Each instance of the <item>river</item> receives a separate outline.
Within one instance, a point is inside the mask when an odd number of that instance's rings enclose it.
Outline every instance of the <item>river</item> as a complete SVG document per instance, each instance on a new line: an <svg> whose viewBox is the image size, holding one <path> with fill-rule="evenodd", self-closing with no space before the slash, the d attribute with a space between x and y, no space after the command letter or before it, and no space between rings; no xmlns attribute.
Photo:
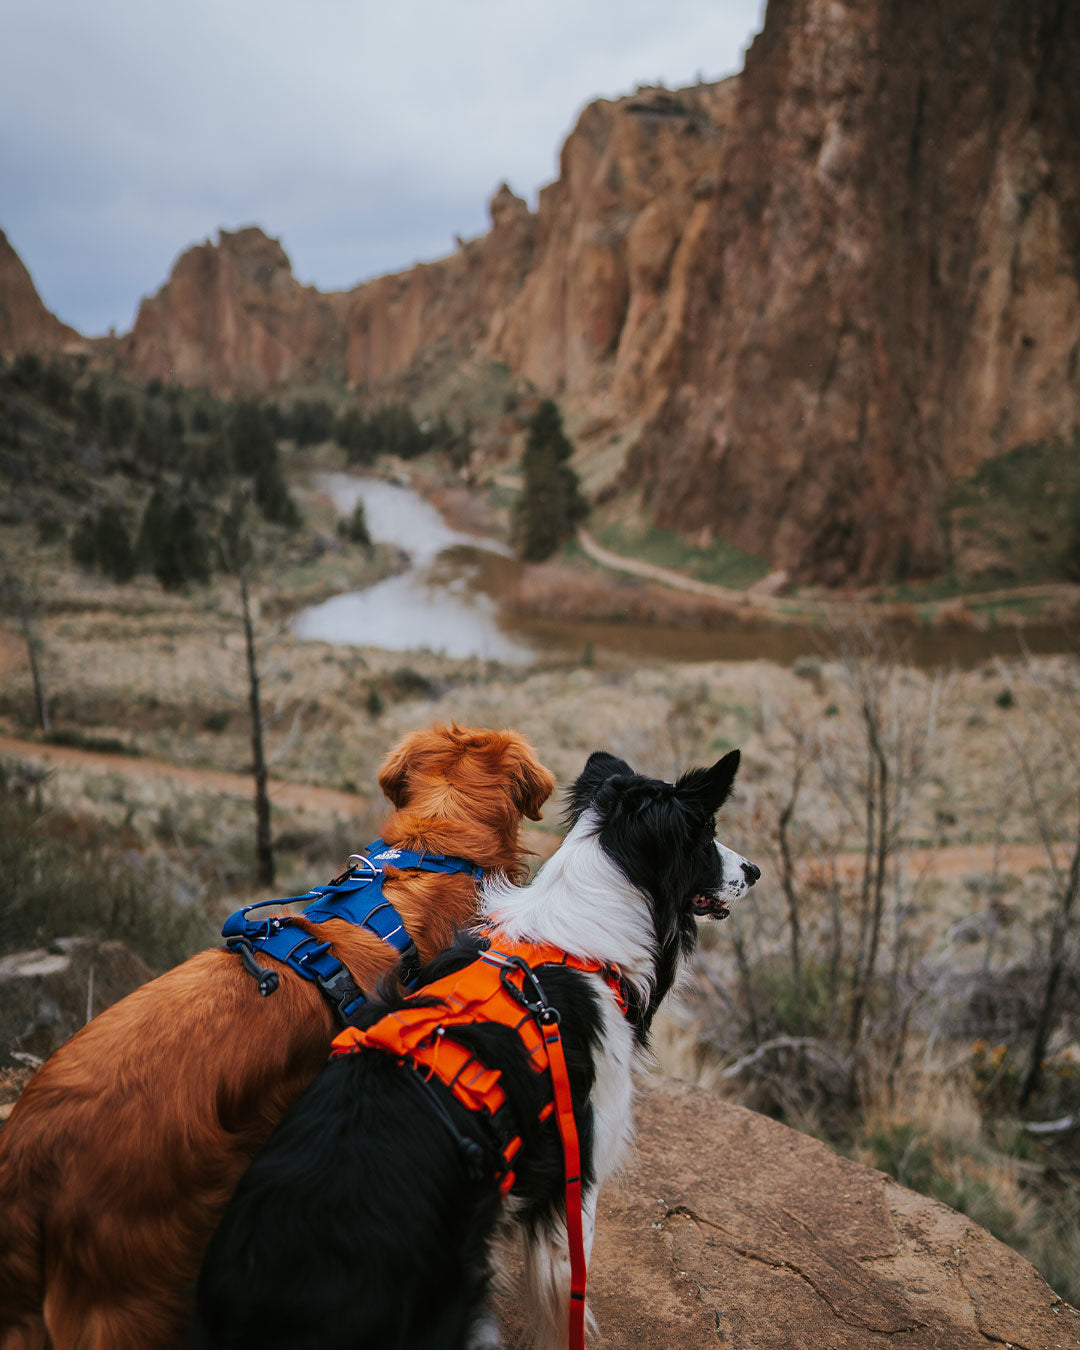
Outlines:
<svg viewBox="0 0 1080 1350"><path fill-rule="evenodd" d="M787 665L800 656L817 654L826 646L824 631L809 626L775 625L706 631L630 623L538 620L512 614L505 601L521 567L502 543L454 531L431 503L409 488L353 474L327 472L315 480L345 516L363 499L372 538L399 546L409 554L411 567L362 591L341 594L301 612L292 623L299 638L404 651L428 648L453 657L478 657L521 665L540 660L590 658L604 663L765 659ZM929 628L909 628L903 633L910 661L922 667L971 666L996 655L1017 655L1021 649L1020 635L1008 628L952 632ZM1063 651L1065 636L1059 627L1040 625L1023 629L1023 645L1034 653Z"/></svg>

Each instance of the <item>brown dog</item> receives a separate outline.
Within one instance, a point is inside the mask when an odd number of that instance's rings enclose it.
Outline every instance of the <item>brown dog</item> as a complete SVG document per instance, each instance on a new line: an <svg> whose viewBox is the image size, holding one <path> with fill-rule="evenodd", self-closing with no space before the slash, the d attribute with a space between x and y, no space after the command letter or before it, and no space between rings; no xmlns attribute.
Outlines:
<svg viewBox="0 0 1080 1350"><path fill-rule="evenodd" d="M324 1064L337 1026L318 987L283 968L278 992L264 999L236 956L221 949L199 954L106 1010L55 1052L26 1088L0 1137L0 1350L173 1350L190 1316L189 1297L206 1246L241 1175L282 1116ZM381 831L390 846L466 858L482 867L520 875L524 856L518 833L522 816L536 819L555 782L524 739L512 732L439 727L407 736L390 754L379 774L380 787L397 809ZM390 872L383 892L403 917L424 961L441 951L476 914L475 883L468 873ZM303 926L328 941L362 988L369 989L397 956L388 945L359 928L337 919Z"/></svg>

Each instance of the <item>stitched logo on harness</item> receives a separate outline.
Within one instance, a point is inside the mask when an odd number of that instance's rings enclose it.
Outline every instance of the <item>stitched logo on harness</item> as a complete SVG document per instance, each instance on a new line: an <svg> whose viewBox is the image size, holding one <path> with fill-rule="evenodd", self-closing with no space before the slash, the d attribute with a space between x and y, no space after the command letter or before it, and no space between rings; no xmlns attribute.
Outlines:
<svg viewBox="0 0 1080 1350"><path fill-rule="evenodd" d="M389 849L371 856L373 860L390 860L395 859L401 856L401 850Z"/></svg>

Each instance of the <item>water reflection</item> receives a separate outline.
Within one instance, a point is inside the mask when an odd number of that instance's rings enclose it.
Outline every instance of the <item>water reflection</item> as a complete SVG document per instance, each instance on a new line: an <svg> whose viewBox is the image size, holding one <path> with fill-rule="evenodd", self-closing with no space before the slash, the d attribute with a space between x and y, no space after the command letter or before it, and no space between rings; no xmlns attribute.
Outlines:
<svg viewBox="0 0 1080 1350"><path fill-rule="evenodd" d="M831 645L825 626L771 625L704 630L615 622L527 619L512 613L504 602L519 573L519 565L503 544L454 531L433 506L409 488L344 473L320 475L318 482L345 516L351 513L358 499L364 500L371 537L402 547L411 556L411 569L364 590L341 595L301 612L292 625L297 636L341 644L403 650L430 648L458 658L477 656L518 664L542 657L589 658L605 663L763 659L788 665L801 655L826 653ZM996 655L1061 652L1069 647L1067 633L1058 626L1038 625L1023 630L953 631L908 626L899 631L908 660L920 667L973 666Z"/></svg>
<svg viewBox="0 0 1080 1350"><path fill-rule="evenodd" d="M291 625L298 637L343 644L401 650L428 648L455 657L478 656L510 662L526 662L537 656L537 648L504 632L499 621L496 575L516 570L508 550L497 541L481 541L449 528L435 507L411 490L390 483L338 473L319 476L318 484L330 495L343 515L351 514L358 500L363 500L372 539L396 544L410 554L411 569L362 590L343 594L301 612Z"/></svg>

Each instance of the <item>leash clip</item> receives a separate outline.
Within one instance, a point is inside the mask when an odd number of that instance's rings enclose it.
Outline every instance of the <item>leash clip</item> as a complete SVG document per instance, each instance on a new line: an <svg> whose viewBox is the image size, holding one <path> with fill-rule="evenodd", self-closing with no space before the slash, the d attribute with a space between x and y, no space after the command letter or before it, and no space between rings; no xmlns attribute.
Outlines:
<svg viewBox="0 0 1080 1350"><path fill-rule="evenodd" d="M548 1003L541 985L532 967L523 958L516 956L503 956L500 962L500 980L507 992L532 1015L545 1024L557 1024L559 1020L558 1010ZM514 970L522 972L522 984L521 989L509 978ZM496 953L488 953L481 959L486 959Z"/></svg>

